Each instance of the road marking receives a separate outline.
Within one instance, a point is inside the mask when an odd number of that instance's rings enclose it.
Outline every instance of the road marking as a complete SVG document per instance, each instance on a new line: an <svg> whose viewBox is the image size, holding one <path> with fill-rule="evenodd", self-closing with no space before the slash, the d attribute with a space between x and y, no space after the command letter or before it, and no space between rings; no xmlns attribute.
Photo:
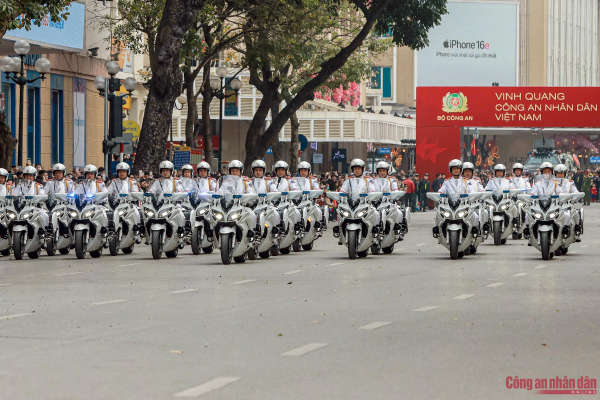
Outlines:
<svg viewBox="0 0 600 400"><path fill-rule="evenodd" d="M34 315L34 313L23 313L21 314L10 315L4 316L0 316L0 320L7 320L15 318L27 316L32 315Z"/></svg>
<svg viewBox="0 0 600 400"><path fill-rule="evenodd" d="M452 299L460 299L462 300L467 299L471 297L475 296L475 294L464 294L460 295Z"/></svg>
<svg viewBox="0 0 600 400"><path fill-rule="evenodd" d="M432 310L437 308L440 306L427 306L417 309L416 309L412 311L424 312Z"/></svg>
<svg viewBox="0 0 600 400"><path fill-rule="evenodd" d="M414 247L418 247L426 245L428 243L421 243L414 245Z"/></svg>
<svg viewBox="0 0 600 400"><path fill-rule="evenodd" d="M135 263L131 264L119 265L119 267L123 267L132 266L138 265L141 263Z"/></svg>
<svg viewBox="0 0 600 400"><path fill-rule="evenodd" d="M339 263L328 264L327 266L333 266L345 264L341 262Z"/></svg>
<svg viewBox="0 0 600 400"><path fill-rule="evenodd" d="M179 397L194 398L222 388L230 384L242 379L238 377L220 377L200 385L186 390L175 394L174 397Z"/></svg>
<svg viewBox="0 0 600 400"><path fill-rule="evenodd" d="M548 264L541 264L537 266L536 265L535 269L542 269L548 266L546 265Z"/></svg>
<svg viewBox="0 0 600 400"><path fill-rule="evenodd" d="M579 248L581 249L590 247L590 245L583 245Z"/></svg>
<svg viewBox="0 0 600 400"><path fill-rule="evenodd" d="M518 277L527 275L529 273L518 273L511 276L515 277Z"/></svg>
<svg viewBox="0 0 600 400"><path fill-rule="evenodd" d="M241 280L243 281L239 281L231 283L232 284L243 284L256 281L257 280Z"/></svg>
<svg viewBox="0 0 600 400"><path fill-rule="evenodd" d="M578 253L578 251L571 251L570 254L574 254Z"/></svg>
<svg viewBox="0 0 600 400"><path fill-rule="evenodd" d="M93 306L100 305L102 305L116 303L128 301L127 299L118 299L120 300L115 300L100 302L90 304Z"/></svg>
<svg viewBox="0 0 600 400"><path fill-rule="evenodd" d="M372 330L385 326L392 324L394 322L376 322L358 328L358 329L367 330Z"/></svg>
<svg viewBox="0 0 600 400"><path fill-rule="evenodd" d="M280 355L285 356L301 356L310 352L317 350L326 346L328 346L328 343L311 343L309 344L289 351L282 354Z"/></svg>
<svg viewBox="0 0 600 400"><path fill-rule="evenodd" d="M184 289L186 290L182 290L169 292L167 293L171 294L176 294L188 292L197 291L200 289Z"/></svg>
<svg viewBox="0 0 600 400"><path fill-rule="evenodd" d="M305 271L303 270L296 270L288 272L281 274L284 275L289 275L299 273Z"/></svg>
<svg viewBox="0 0 600 400"><path fill-rule="evenodd" d="M12 283L2 283L4 284L0 284L0 286L5 286L12 285Z"/></svg>
<svg viewBox="0 0 600 400"><path fill-rule="evenodd" d="M85 273L83 272L72 272L70 273L58 274L54 276L64 276L78 274Z"/></svg>
<svg viewBox="0 0 600 400"><path fill-rule="evenodd" d="M486 287L492 287L490 288L498 287L504 284L505 283L501 283L497 282L498 283L489 284L491 285L486 285Z"/></svg>

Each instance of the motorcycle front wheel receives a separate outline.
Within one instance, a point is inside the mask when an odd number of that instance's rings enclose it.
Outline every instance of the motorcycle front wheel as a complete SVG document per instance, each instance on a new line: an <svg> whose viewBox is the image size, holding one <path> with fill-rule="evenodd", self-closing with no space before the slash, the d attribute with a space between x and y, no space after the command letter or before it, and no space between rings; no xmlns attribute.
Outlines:
<svg viewBox="0 0 600 400"><path fill-rule="evenodd" d="M16 260L22 260L24 255L25 239L25 233L24 231L20 231L18 232L14 232L13 235L13 245L14 255Z"/></svg>
<svg viewBox="0 0 600 400"><path fill-rule="evenodd" d="M228 265L232 262L233 249L232 242L233 238L233 234L224 234L219 236L219 242L221 254L221 259L224 265Z"/></svg>
<svg viewBox="0 0 600 400"><path fill-rule="evenodd" d="M81 231L75 231L75 240L74 238L75 245L75 249L76 255L78 259L84 259L85 257L86 252L85 233L87 232L79 230Z"/></svg>
<svg viewBox="0 0 600 400"><path fill-rule="evenodd" d="M501 221L494 221L493 224L494 244L497 245L501 245L502 243L501 234L502 236L502 225Z"/></svg>
<svg viewBox="0 0 600 400"><path fill-rule="evenodd" d="M151 239L152 255L154 259L160 259L162 255L162 248L163 244L162 241L162 231L156 230L151 232Z"/></svg>
<svg viewBox="0 0 600 400"><path fill-rule="evenodd" d="M294 252L300 252L301 248L300 241L300 239L296 239L293 243L292 246Z"/></svg>
<svg viewBox="0 0 600 400"><path fill-rule="evenodd" d="M201 253L201 241L202 243L201 230L196 228L195 228L192 230L191 237L191 243L192 253L195 255L200 255Z"/></svg>
<svg viewBox="0 0 600 400"><path fill-rule="evenodd" d="M550 238L549 236L550 232L548 231L544 231L539 233L540 237L540 246L543 260L549 260L550 258Z"/></svg>
<svg viewBox="0 0 600 400"><path fill-rule="evenodd" d="M302 247L305 251L309 251L312 250L313 246L313 242L310 243L305 245L302 245Z"/></svg>
<svg viewBox="0 0 600 400"><path fill-rule="evenodd" d="M351 230L352 231L348 231L348 239L347 243L348 247L348 254L350 259L356 259L357 257L358 239L357 235L357 231Z"/></svg>
<svg viewBox="0 0 600 400"><path fill-rule="evenodd" d="M46 251L48 256L54 256L56 253L56 244L54 239L53 238L49 238L46 243Z"/></svg>
<svg viewBox="0 0 600 400"><path fill-rule="evenodd" d="M70 247L67 247L59 249L59 252L61 255L65 255L69 254L70 249L68 248Z"/></svg>
<svg viewBox="0 0 600 400"><path fill-rule="evenodd" d="M0 251L0 254L3 256L9 256L11 252L11 250L10 249L7 249Z"/></svg>
<svg viewBox="0 0 600 400"><path fill-rule="evenodd" d="M452 260L459 258L459 254L458 250L459 246L459 236L460 232L455 230L451 230L449 233L449 238L450 256Z"/></svg>
<svg viewBox="0 0 600 400"><path fill-rule="evenodd" d="M113 256L117 256L119 253L119 242L117 239L116 235L114 236L112 236L109 240L109 251L112 257Z"/></svg>

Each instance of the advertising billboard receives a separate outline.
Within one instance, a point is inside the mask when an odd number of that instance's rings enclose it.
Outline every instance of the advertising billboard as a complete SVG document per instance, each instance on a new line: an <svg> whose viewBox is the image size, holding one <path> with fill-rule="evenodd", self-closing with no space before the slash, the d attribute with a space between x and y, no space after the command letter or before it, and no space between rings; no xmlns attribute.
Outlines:
<svg viewBox="0 0 600 400"><path fill-rule="evenodd" d="M505 1L449 1L447 4L448 14L443 16L440 24L429 31L429 46L417 52L416 63L416 86L491 86L495 81L501 86L518 86L518 20L519 16L518 3Z"/></svg>

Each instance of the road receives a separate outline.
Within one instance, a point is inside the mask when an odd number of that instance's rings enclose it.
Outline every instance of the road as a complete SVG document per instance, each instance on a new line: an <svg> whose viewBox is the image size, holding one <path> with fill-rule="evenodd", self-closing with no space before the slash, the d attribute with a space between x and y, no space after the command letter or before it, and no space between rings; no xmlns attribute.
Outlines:
<svg viewBox="0 0 600 400"><path fill-rule="evenodd" d="M223 267L218 254L193 256L188 246L177 259L152 260L148 246L137 246L133 254L81 260L72 255L17 261L12 256L0 258L0 399L169 399L178 398L266 400L271 399L510 399L535 397L535 390L506 388L507 378L600 377L600 270L596 251L600 242L600 205L586 207L586 230L582 243L573 244L568 255L542 262L540 253L521 240L495 247L489 239L475 255L451 262L448 252L431 237L433 212L414 214L410 231L392 254L349 261L345 247L338 246L329 229L311 251Z"/></svg>

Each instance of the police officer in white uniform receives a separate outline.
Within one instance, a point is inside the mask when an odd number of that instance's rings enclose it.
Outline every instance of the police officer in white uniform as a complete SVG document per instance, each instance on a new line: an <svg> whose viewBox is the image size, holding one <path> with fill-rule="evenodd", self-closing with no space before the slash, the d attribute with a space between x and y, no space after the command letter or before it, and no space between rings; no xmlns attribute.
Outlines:
<svg viewBox="0 0 600 400"><path fill-rule="evenodd" d="M238 160L231 160L228 165L228 169L229 175L233 175L242 178L243 181L243 188L237 193L232 193L235 194L252 194L256 193L251 180L246 180L241 177L243 172L244 166L242 162ZM245 210L248 212L251 219L251 227L256 227L256 216L253 211L249 207L245 207ZM225 193L222 184L217 193L221 195L231 194L231 193ZM221 179L227 179L225 176Z"/></svg>
<svg viewBox="0 0 600 400"><path fill-rule="evenodd" d="M18 185L14 186L9 194L15 197L18 196L26 196L45 195L46 193L42 185L34 181L37 175L37 169L32 166L26 166L23 170L23 179ZM41 214L44 222L44 227L48 228L49 222L49 218L47 212L43 208L39 208Z"/></svg>
<svg viewBox="0 0 600 400"><path fill-rule="evenodd" d="M510 180L513 188L516 189L526 190L526 192L531 192L531 185L528 179L522 177L524 166L520 163L515 163L512 167L513 172L514 176Z"/></svg>
<svg viewBox="0 0 600 400"><path fill-rule="evenodd" d="M513 188L511 183L508 179L504 178L506 171L506 167L502 164L496 164L493 168L495 177L489 181L485 189L493 191L499 190L503 191L505 190L509 190Z"/></svg>
<svg viewBox="0 0 600 400"><path fill-rule="evenodd" d="M351 194L355 194L372 193L376 191L373 181L369 178L365 177L364 173L366 165L362 159L353 159L350 164L350 166L353 176L345 180L340 191L341 192ZM376 219L376 224L380 224L380 217L379 213L375 213Z"/></svg>
<svg viewBox="0 0 600 400"><path fill-rule="evenodd" d="M159 164L159 172L162 178L155 180L149 192L158 195L167 194L180 193L184 191L180 181L172 176L174 169L174 165L169 161L164 161Z"/></svg>
<svg viewBox="0 0 600 400"><path fill-rule="evenodd" d="M535 183L532 189L532 195L544 196L545 195L549 196L556 195L563 193L562 188L557 181L553 176L553 165L549 162L543 162L539 167L541 174L541 180Z"/></svg>
<svg viewBox="0 0 600 400"><path fill-rule="evenodd" d="M211 168L207 162L203 161L197 165L197 173L198 177L194 181L195 185L193 190L197 191L199 193L217 192L218 186L216 179L209 177L209 175Z"/></svg>
<svg viewBox="0 0 600 400"><path fill-rule="evenodd" d="M373 184L376 192L380 192L389 193L393 191L399 191L399 189L396 181L392 179L388 176L391 167L386 161L381 161L376 164L375 169L377 177L372 179ZM397 205L396 207L397 211L399 220L401 223L403 220L403 213Z"/></svg>
<svg viewBox="0 0 600 400"><path fill-rule="evenodd" d="M320 190L319 185L316 177L310 177L312 167L309 162L303 161L298 164L298 177L305 178L307 180L303 180L293 179L293 180L298 188L298 190L305 191L316 190ZM317 207L316 211L318 215L318 219L321 223L323 220L323 216L321 208Z"/></svg>
<svg viewBox="0 0 600 400"><path fill-rule="evenodd" d="M136 179L129 178L130 166L126 163L122 162L117 164L116 169L117 174L117 178L112 181L109 185L108 189L109 193L118 195L121 194L128 194L132 193L139 192L139 190ZM136 217L136 223L140 225L140 214L138 208L134 206L134 210Z"/></svg>
<svg viewBox="0 0 600 400"><path fill-rule="evenodd" d="M483 186L479 180L473 178L474 165L470 162L465 162L462 166L462 175L465 180L466 178L467 189L467 193L471 193L484 192L485 190ZM485 232L490 231L489 216L488 210L485 206L481 208L484 223L483 227L479 227ZM475 218L478 223L479 216L475 213Z"/></svg>
<svg viewBox="0 0 600 400"><path fill-rule="evenodd" d="M10 191L10 186L6 183L9 175L9 173L6 169L0 168L0 196L7 196Z"/></svg>
<svg viewBox="0 0 600 400"><path fill-rule="evenodd" d="M73 192L78 195L87 196L87 195L99 193L108 191L104 183L105 182L99 182L96 180L98 169L94 165L90 164L84 167L83 172L85 181L77 185L77 186ZM97 208L102 212L103 216L102 223L103 227L108 227L108 220L105 207L101 206ZM104 199L96 204L102 204L106 203L106 199Z"/></svg>
<svg viewBox="0 0 600 400"><path fill-rule="evenodd" d="M66 168L62 163L58 163L53 165L52 169L53 175L53 180L48 182L45 187L45 189L48 194L49 195L58 193L63 194L67 194L72 193L75 189L75 184L69 179L65 177Z"/></svg>
<svg viewBox="0 0 600 400"><path fill-rule="evenodd" d="M555 179L562 192L567 194L574 193L579 193L574 182L570 181L566 176L568 169L565 164L557 164L554 168ZM564 210L566 216L565 221L571 221L571 210ZM577 238L578 243L582 239ZM578 211L574 209L575 212L579 212Z"/></svg>
<svg viewBox="0 0 600 400"><path fill-rule="evenodd" d="M277 161L273 166L276 176L271 180L270 187L270 191L285 192L295 191L299 190L299 189L294 181L287 177L289 168L289 165L284 161Z"/></svg>
<svg viewBox="0 0 600 400"><path fill-rule="evenodd" d="M467 179L461 177L463 163L459 159L454 159L449 162L449 172L453 175L445 181L437 193L446 194L468 194L468 184Z"/></svg>
<svg viewBox="0 0 600 400"><path fill-rule="evenodd" d="M181 183L183 191L190 193L195 190L193 176L194 170L192 165L187 164L182 166L180 170L181 172L181 177L178 179Z"/></svg>
<svg viewBox="0 0 600 400"><path fill-rule="evenodd" d="M269 187L270 182L264 177L265 172L267 167L265 162L261 160L254 160L251 165L251 169L253 173L253 177L251 180L253 187L257 194L265 194L270 192ZM280 217L279 212L275 211L275 217L277 226L280 222ZM271 202L270 207L275 209L274 205Z"/></svg>

